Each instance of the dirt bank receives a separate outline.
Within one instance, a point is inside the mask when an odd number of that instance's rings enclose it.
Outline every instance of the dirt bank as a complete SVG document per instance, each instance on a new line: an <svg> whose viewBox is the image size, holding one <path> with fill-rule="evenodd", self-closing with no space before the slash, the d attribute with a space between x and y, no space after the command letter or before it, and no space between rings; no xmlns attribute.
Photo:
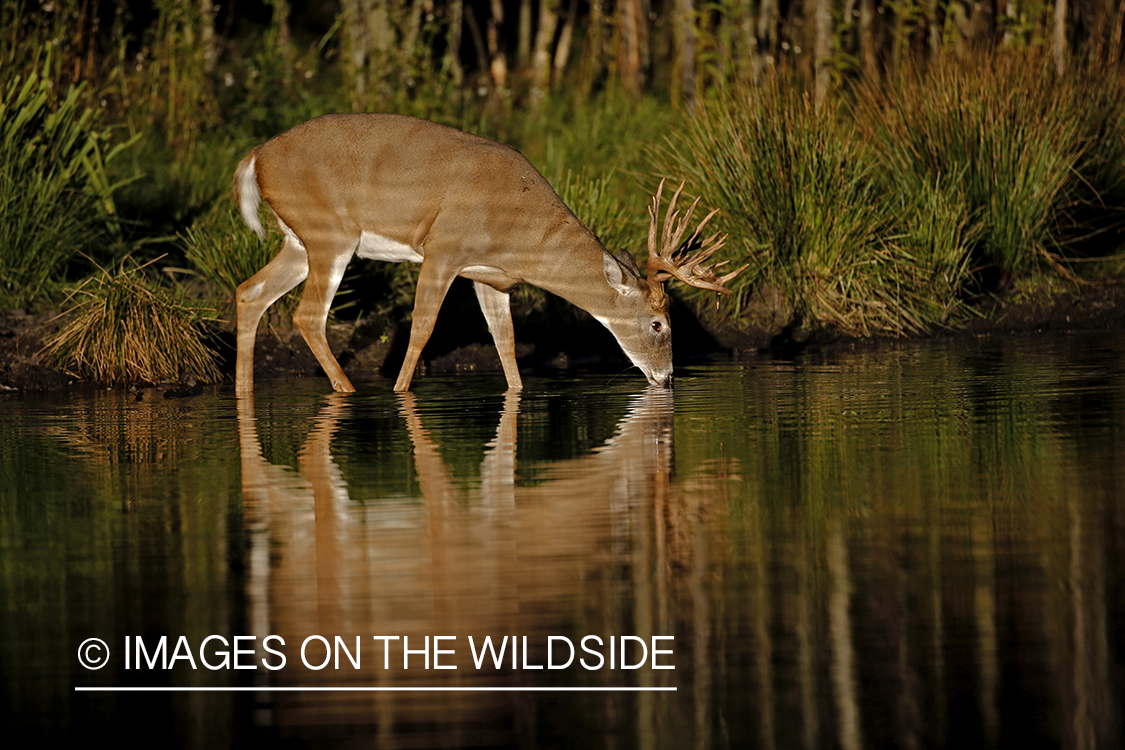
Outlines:
<svg viewBox="0 0 1125 750"><path fill-rule="evenodd" d="M1074 285L1031 293L1020 290L988 298L980 303L967 323L955 328L930 331L929 337L1075 331L1125 330L1125 283ZM789 326L790 312L765 295L754 299L744 316L742 325L734 326L719 320L709 320L710 311L703 312L703 323L723 348L740 353L768 353L793 354L808 348L855 340L824 329L793 329Z"/></svg>

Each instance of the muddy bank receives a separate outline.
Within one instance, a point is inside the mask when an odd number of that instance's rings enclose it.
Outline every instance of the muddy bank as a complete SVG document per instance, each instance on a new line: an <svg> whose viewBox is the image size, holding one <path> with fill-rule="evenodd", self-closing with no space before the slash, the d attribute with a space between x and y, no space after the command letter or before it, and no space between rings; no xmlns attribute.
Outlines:
<svg viewBox="0 0 1125 750"><path fill-rule="evenodd" d="M991 300L979 308L980 315L957 330L933 332L933 336L1110 330L1125 330L1125 283L1070 287L1047 295L1012 295ZM718 355L749 356L794 355L806 350L852 341L823 330L794 330L786 326L786 315L767 299L756 301L737 327L716 317L711 309L697 315L680 303L671 312L676 327L675 346L678 363ZM619 372L631 367L609 333L587 314L558 301L516 315L517 355L523 372L540 373L580 369ZM92 386L47 365L39 353L44 339L60 325L56 311L32 314L22 310L0 311L0 392L33 392ZM500 372L500 363L474 299L467 297L447 303L419 367L419 373ZM410 323L367 318L357 322L340 322L329 325L329 342L349 377L356 381L393 379L404 357ZM291 329L278 330L266 324L259 333L255 356L255 378L261 380L322 376L321 369L299 335ZM225 330L215 340L227 386L234 373L234 333Z"/></svg>
<svg viewBox="0 0 1125 750"><path fill-rule="evenodd" d="M31 314L22 309L18 310L0 310L0 392L53 390L69 387L74 380L66 374L45 365L39 352L46 337L57 328L60 321L54 320L59 311Z"/></svg>
<svg viewBox="0 0 1125 750"><path fill-rule="evenodd" d="M925 337L1091 331L1125 330L1125 283L1105 283L1068 287L1035 294L1015 292L980 301L972 318L956 328L932 330ZM744 315L740 325L734 325L715 317L712 311L702 311L702 325L712 332L720 346L737 354L754 353L794 354L806 349L842 343L853 343L857 340L826 329L792 327L790 311L767 296L756 298ZM875 343L882 339L863 339Z"/></svg>

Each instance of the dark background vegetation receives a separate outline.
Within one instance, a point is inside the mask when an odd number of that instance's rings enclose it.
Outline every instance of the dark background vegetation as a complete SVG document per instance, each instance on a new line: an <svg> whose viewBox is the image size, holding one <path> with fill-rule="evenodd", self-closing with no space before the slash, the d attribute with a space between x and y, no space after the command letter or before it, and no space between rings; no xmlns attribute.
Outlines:
<svg viewBox="0 0 1125 750"><path fill-rule="evenodd" d="M229 325L232 289L268 261L280 241L261 243L236 219L228 194L234 164L251 147L310 117L330 111L389 111L429 118L519 147L611 249L643 249L648 195L666 175L715 208L732 239L724 254L751 264L718 314L705 295L677 290L708 326L760 331L825 330L849 335L908 334L964 326L996 295L1045 296L1120 279L1125 200L1124 0L971 2L956 0L717 0L500 0L188 1L0 0L0 308L70 312L48 345L49 360L78 376L104 381L173 378L187 362L211 378L209 336ZM356 263L339 301L339 319L381 321L378 337L409 316L414 270L404 265ZM517 313L530 321L561 314L555 302L529 290L517 299ZM284 329L291 300L281 302L270 324Z"/></svg>

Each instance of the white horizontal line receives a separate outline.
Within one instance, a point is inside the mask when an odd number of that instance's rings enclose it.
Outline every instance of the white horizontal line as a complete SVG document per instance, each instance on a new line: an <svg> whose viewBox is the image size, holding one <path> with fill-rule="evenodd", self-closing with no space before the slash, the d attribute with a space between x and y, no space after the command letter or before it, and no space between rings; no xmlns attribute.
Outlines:
<svg viewBox="0 0 1125 750"><path fill-rule="evenodd" d="M148 687L122 686L101 686L99 687L74 687L75 692L636 692L677 691L676 687L491 687L427 686L405 687L327 686L297 687L270 686L254 687L235 686L225 687L181 687L159 686Z"/></svg>

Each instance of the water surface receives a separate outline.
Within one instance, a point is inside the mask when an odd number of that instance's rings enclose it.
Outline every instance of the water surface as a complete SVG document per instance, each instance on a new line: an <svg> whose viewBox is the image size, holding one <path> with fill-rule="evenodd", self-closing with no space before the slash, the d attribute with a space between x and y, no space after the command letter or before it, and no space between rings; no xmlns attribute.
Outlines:
<svg viewBox="0 0 1125 750"><path fill-rule="evenodd" d="M772 361L723 362L679 369L674 393L645 389L639 374L527 378L522 395L503 395L500 376L426 377L405 397L374 381L349 397L327 394L325 382L259 383L254 399L238 400L222 390L184 401L118 391L0 400L0 681L5 724L78 741L102 734L175 746L470 747L780 748L1121 747L1125 660L1125 337L1117 334L920 342ZM91 672L75 656L91 636L106 641L109 664ZM76 692L86 688L192 688L178 692ZM486 636L497 658L480 651Z"/></svg>

